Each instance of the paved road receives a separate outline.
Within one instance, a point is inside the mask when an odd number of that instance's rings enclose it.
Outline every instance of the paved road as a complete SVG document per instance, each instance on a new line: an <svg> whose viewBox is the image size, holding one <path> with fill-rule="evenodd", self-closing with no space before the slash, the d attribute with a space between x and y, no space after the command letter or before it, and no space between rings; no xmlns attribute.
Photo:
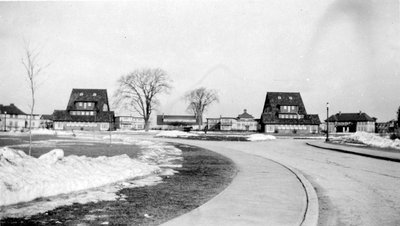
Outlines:
<svg viewBox="0 0 400 226"><path fill-rule="evenodd" d="M247 153L271 159L301 171L312 184L317 191L320 204L320 214L319 225L400 225L400 163L391 162L315 148L307 145L301 140L279 139L274 141L260 142L221 142L187 141L183 142L204 147L210 149L215 149L227 147Z"/></svg>

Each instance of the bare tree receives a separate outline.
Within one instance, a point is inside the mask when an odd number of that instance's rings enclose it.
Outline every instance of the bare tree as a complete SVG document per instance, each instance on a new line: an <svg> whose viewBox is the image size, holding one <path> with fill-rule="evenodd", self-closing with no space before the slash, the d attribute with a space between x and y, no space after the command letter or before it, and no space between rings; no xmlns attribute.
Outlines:
<svg viewBox="0 0 400 226"><path fill-rule="evenodd" d="M206 87L202 87L191 91L187 92L184 97L185 101L189 103L187 110L195 115L199 124L199 129L201 129L201 126L203 122L203 114L212 103L220 101L216 90L208 89L204 88Z"/></svg>
<svg viewBox="0 0 400 226"><path fill-rule="evenodd" d="M119 88L117 89L114 95L115 99L115 105L124 108L128 110L133 110L143 117L145 124L145 131L149 131L149 121L151 113L158 104L157 96L162 93L168 93L171 88L171 81L168 76L166 72L161 69L157 68L155 69L144 69L136 70L132 72L127 75L123 76L118 80L118 84Z"/></svg>
<svg viewBox="0 0 400 226"><path fill-rule="evenodd" d="M25 44L24 53L23 57L22 57L21 61L26 71L26 73L28 81L31 94L31 104L29 105L30 109L29 122L29 155L31 155L32 137L31 129L32 127L32 123L33 113L35 105L35 92L37 88L38 84L38 80L37 78L45 67L49 66L47 65L43 67L38 63L38 56L40 55L40 51L38 49L34 49L30 48L29 44Z"/></svg>

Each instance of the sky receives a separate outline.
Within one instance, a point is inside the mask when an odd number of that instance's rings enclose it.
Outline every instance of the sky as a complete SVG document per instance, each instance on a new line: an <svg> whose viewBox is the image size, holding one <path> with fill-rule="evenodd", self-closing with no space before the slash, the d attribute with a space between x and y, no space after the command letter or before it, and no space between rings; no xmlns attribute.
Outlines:
<svg viewBox="0 0 400 226"><path fill-rule="evenodd" d="M329 0L203 1L142 1L95 2L0 2L0 104L13 103L25 112L29 112L30 93L25 70L21 62L25 44L29 43L31 47L40 50L39 63L46 66L38 77L39 85L36 94L35 114L50 114L55 110L65 110L72 88L94 88L107 89L109 98L112 102L118 79L136 69L147 68L160 68L166 71L171 79L173 88L170 92L159 97L160 103L155 114L189 114L182 96L188 91L201 87L218 90L220 100L209 108L204 117L236 116L246 110L256 118L260 117L267 92L300 92L308 114L319 114L321 120L326 119L326 102L330 104L330 114L341 112L365 112L379 121L387 121L395 118L400 104L400 12L399 2L394 0ZM118 116L130 114L113 108Z"/></svg>

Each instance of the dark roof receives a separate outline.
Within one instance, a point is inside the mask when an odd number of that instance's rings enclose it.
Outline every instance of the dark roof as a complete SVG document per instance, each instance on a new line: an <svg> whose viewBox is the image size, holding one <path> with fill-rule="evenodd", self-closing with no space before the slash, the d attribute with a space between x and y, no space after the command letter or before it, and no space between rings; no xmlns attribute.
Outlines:
<svg viewBox="0 0 400 226"><path fill-rule="evenodd" d="M53 120L53 114L50 115L46 114L42 114L44 115L41 115L41 119L44 120Z"/></svg>
<svg viewBox="0 0 400 226"><path fill-rule="evenodd" d="M299 92L267 92L266 99L264 105L263 111L259 122L266 124L291 124L312 125L316 125L320 124L320 120L318 115L312 114L307 114L302 98ZM290 114L303 115L304 117L299 119L291 118L293 119L283 118L279 118L280 110L280 106L298 106L298 113L288 113Z"/></svg>
<svg viewBox="0 0 400 226"><path fill-rule="evenodd" d="M244 113L240 114L239 114L237 118L240 118L238 119L242 118L246 118L253 119L254 117L252 115L248 114L246 109L245 108Z"/></svg>
<svg viewBox="0 0 400 226"><path fill-rule="evenodd" d="M108 101L107 90L105 89L73 89L71 93L69 101L67 106L67 110L76 110L75 103L76 102L95 102L95 110L100 111L102 111L103 107L104 103L105 104L109 105Z"/></svg>
<svg viewBox="0 0 400 226"><path fill-rule="evenodd" d="M327 120L330 122L350 122L367 121L376 121L367 114L363 112L358 112L360 113L338 113L329 117Z"/></svg>
<svg viewBox="0 0 400 226"><path fill-rule="evenodd" d="M270 107L271 109L276 108L280 106L298 106L299 108L299 112L297 113L305 115L307 114L303 101L299 92L267 92L266 98L264 106L264 111L265 113L266 108Z"/></svg>
<svg viewBox="0 0 400 226"><path fill-rule="evenodd" d="M18 115L26 115L26 114L13 104L11 102L11 104L7 106L3 105L0 104L0 113L3 114L5 113L3 112L7 112L7 114Z"/></svg>
<svg viewBox="0 0 400 226"><path fill-rule="evenodd" d="M103 112L98 112L97 115L93 116L81 115L70 115L68 111L64 110L55 110L53 114L53 120L56 121L62 121L81 122L107 122L114 121L114 113L113 111Z"/></svg>

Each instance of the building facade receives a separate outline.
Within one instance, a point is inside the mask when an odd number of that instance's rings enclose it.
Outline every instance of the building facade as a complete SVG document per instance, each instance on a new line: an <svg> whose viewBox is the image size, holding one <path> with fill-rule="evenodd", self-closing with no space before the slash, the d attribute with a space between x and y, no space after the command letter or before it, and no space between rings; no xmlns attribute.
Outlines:
<svg viewBox="0 0 400 226"><path fill-rule="evenodd" d="M164 115L157 115L157 126L161 129L165 130L182 129L189 127L192 127L199 124L197 117L193 115L166 115L162 114Z"/></svg>
<svg viewBox="0 0 400 226"><path fill-rule="evenodd" d="M117 116L115 119L115 125L116 129L127 130L143 130L145 127L145 122L143 118L144 117L126 116Z"/></svg>
<svg viewBox="0 0 400 226"><path fill-rule="evenodd" d="M0 130L4 131L15 130L21 130L28 129L29 127L30 115L25 113L18 108L18 107L11 103L10 105L1 105L0 103ZM40 115L34 114L32 117L31 123L31 128L34 129L41 128L42 124L41 117Z"/></svg>
<svg viewBox="0 0 400 226"><path fill-rule="evenodd" d="M254 118L252 115L248 114L246 108L243 113L238 115L237 117L222 117L222 116L218 118L207 118L207 126L208 130L234 131L257 131L257 127L258 123Z"/></svg>
<svg viewBox="0 0 400 226"><path fill-rule="evenodd" d="M340 112L336 114L331 116L327 119L329 126L329 132L335 133L351 133L359 131L374 133L376 129L376 127L375 123L376 119L371 117L367 114L363 112L360 111L359 113L342 113Z"/></svg>
<svg viewBox="0 0 400 226"><path fill-rule="evenodd" d="M308 114L303 103L300 93L296 92L267 92L263 110L260 121L261 130L266 133L289 134L314 134L319 133L320 120L318 114Z"/></svg>
<svg viewBox="0 0 400 226"><path fill-rule="evenodd" d="M113 130L115 121L114 116L114 112L110 110L107 93L107 89L73 89L71 93L69 101L66 110L55 110L53 114L53 125L55 130L98 130L102 131Z"/></svg>

